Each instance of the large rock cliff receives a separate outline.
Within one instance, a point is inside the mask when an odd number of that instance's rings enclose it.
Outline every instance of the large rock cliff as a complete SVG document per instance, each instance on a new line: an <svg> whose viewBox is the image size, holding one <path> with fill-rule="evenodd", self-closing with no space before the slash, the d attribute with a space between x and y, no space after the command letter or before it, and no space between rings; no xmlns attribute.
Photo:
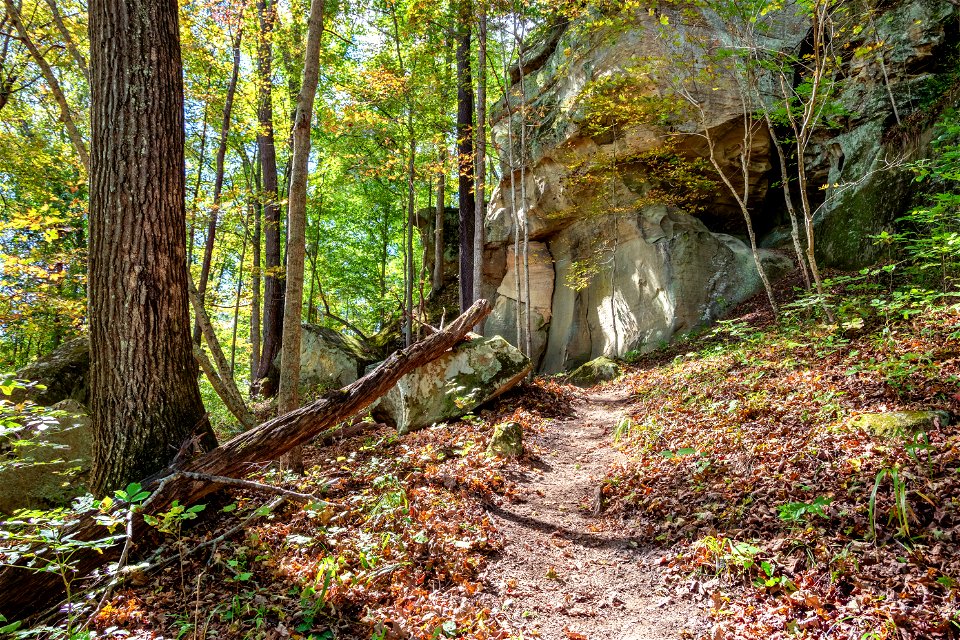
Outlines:
<svg viewBox="0 0 960 640"><path fill-rule="evenodd" d="M746 239L745 221L732 195L706 161L710 151L702 134L709 131L716 159L739 191L745 182L738 168L744 143L743 107L737 82L721 79L691 85L692 98L705 108L698 118L677 105L677 53L686 41L720 42L716 16L669 8L665 14L646 10L558 23L537 36L513 71L515 101L495 109L494 141L500 152L502 178L492 195L485 223L484 288L496 308L485 324L485 335L500 334L517 344L517 314L523 315L526 281L520 276L514 248L525 226L529 235L531 354L541 370L552 374L601 356L651 349L717 318L726 309L760 290L760 279ZM909 136L890 134L928 99L946 54L955 46L956 8L945 2L923 0L895 4L871 20L870 43L881 42L876 56L850 56L836 89L838 117L817 136L803 160L811 178L808 191L817 210L818 253L828 266L856 267L874 257L869 236L891 222L909 203L908 171L887 165L906 154L921 152L928 122L914 124ZM778 162L771 162L770 135L761 122L751 139L746 179L753 224L763 246L761 257L769 276L776 277L791 269L788 224L782 197ZM801 51L808 34L794 9L784 8L762 44L782 50ZM523 128L518 103L522 91L528 106ZM672 37L662 37L667 23Z"/></svg>

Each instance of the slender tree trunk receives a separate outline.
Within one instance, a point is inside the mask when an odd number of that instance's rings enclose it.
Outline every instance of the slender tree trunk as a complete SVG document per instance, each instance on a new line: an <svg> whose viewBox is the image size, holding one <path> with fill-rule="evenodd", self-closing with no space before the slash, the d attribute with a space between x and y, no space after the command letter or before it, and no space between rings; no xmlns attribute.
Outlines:
<svg viewBox="0 0 960 640"><path fill-rule="evenodd" d="M254 203L254 220L252 246L251 286L252 290L251 299L250 334L251 355L250 360L250 379L254 380L259 367L260 350L261 274L261 221L262 205L258 199Z"/></svg>
<svg viewBox="0 0 960 640"><path fill-rule="evenodd" d="M460 301L461 311L466 310L472 302L473 288L473 249L475 222L475 198L473 168L474 162L473 139L473 99L471 65L471 6L469 0L460 0L459 30L456 53L457 69L457 137L459 180L458 190L459 196L459 267Z"/></svg>
<svg viewBox="0 0 960 640"><path fill-rule="evenodd" d="M405 346L410 346L413 341L413 282L414 278L413 233L415 222L415 168L416 140L414 136L412 108L408 113L408 132L409 138L407 176L407 198L405 236L405 270L406 274L405 285L405 311L404 334Z"/></svg>
<svg viewBox="0 0 960 640"><path fill-rule="evenodd" d="M432 294L437 295L442 287L443 281L444 243L443 239L445 219L446 164L447 160L446 140L442 138L438 150L438 158L440 169L438 173L437 198L435 213L434 252L434 261L432 279Z"/></svg>
<svg viewBox="0 0 960 640"><path fill-rule="evenodd" d="M521 99L520 110L520 181L521 203L523 226L523 254L522 261L524 285L523 289L524 305L524 326L525 330L524 351L528 358L532 358L532 330L529 255L529 221L526 186L526 158L527 98L524 79L523 62L524 51L523 42L523 33L521 33L518 45L518 64Z"/></svg>
<svg viewBox="0 0 960 640"><path fill-rule="evenodd" d="M791 236L798 262L803 277L805 288L808 292L811 288L811 280L806 258L800 239L799 225L789 185L787 160L783 148L776 136L771 119L766 108L762 108L763 113L771 138L771 142L776 150L780 165L782 187L784 195L785 204L791 225Z"/></svg>
<svg viewBox="0 0 960 640"><path fill-rule="evenodd" d="M246 429L256 425L256 420L249 411L236 385L222 348L205 308L200 303L198 293L191 279L188 283L188 292L191 306L213 359L212 365L199 345L194 344L194 352L197 359L217 393L231 412Z"/></svg>
<svg viewBox="0 0 960 640"><path fill-rule="evenodd" d="M61 86L50 66L45 59L42 53L30 37L23 22L18 8L12 0L4 0L4 5L12 23L35 63L39 68L60 110L60 119L66 128L67 134L81 162L88 174L90 170L90 156L85 142L77 126Z"/></svg>
<svg viewBox="0 0 960 640"><path fill-rule="evenodd" d="M264 278L262 328L262 349L257 371L252 382L255 392L268 397L275 395L279 384L279 371L276 361L280 351L282 340L284 304L284 278L281 263L281 231L280 208L278 200L278 178L273 120L272 91L272 33L275 15L269 0L259 0L257 5L260 25L260 39L258 55L259 99L258 111L259 129L257 137L261 163L261 174L264 203Z"/></svg>
<svg viewBox="0 0 960 640"><path fill-rule="evenodd" d="M205 157L207 137L209 108L209 102L205 102L204 107L200 150L198 159L196 179L194 185L191 203L191 210L188 216L187 258L188 270L193 264L195 241L195 228L196 218L199 206L199 193L201 188ZM210 82L208 79L207 89L209 92Z"/></svg>
<svg viewBox="0 0 960 640"><path fill-rule="evenodd" d="M253 213L252 208L248 206L248 217L245 227L244 236L240 258L237 270L237 287L235 299L232 336L231 341L231 350L230 367L231 375L235 376L236 351L238 331L239 312L243 288L244 266L249 235L251 218Z"/></svg>
<svg viewBox="0 0 960 640"><path fill-rule="evenodd" d="M89 4L91 44L91 123L93 146L90 187L89 311L91 350L91 402L94 436L91 488L97 495L165 468L191 433L209 449L216 445L200 396L190 334L185 242L185 212L183 92L177 3L172 0L92 0Z"/></svg>
<svg viewBox="0 0 960 640"><path fill-rule="evenodd" d="M509 56L504 56L503 67L504 76L503 87L505 105L507 110L507 155L509 166L509 175L510 193L509 200L510 212L513 228L514 268L514 285L516 294L515 307L515 345L518 349L522 349L522 325L520 265L520 220L517 214L516 199L515 159L514 154L515 140L513 130L512 86L510 84L509 62L518 50L514 37L512 51ZM516 34L516 19L514 15L513 33ZM508 34L504 33L504 41Z"/></svg>
<svg viewBox="0 0 960 640"><path fill-rule="evenodd" d="M323 214L323 191L320 192L317 207L318 229L313 242L312 250L309 254L311 258L311 266L310 289L308 296L307 322L312 323L316 321L315 289L318 277L318 265L320 238L319 224Z"/></svg>
<svg viewBox="0 0 960 640"><path fill-rule="evenodd" d="M231 122L232 109L238 80L240 67L242 27L239 27L232 44L233 64L224 105L219 144L216 157L216 170L213 197L213 203L209 218L205 248L198 287L198 291L201 302L205 301L206 293L214 249L219 210L221 206L225 159ZM194 342L200 344L200 330L199 325L195 325L194 332Z"/></svg>
<svg viewBox="0 0 960 640"><path fill-rule="evenodd" d="M87 61L79 49L66 26L55 0L46 0L47 4L50 8L52 17L60 35L71 57L77 65L89 85L90 79Z"/></svg>
<svg viewBox="0 0 960 640"><path fill-rule="evenodd" d="M324 0L311 0L303 79L299 96L293 130L293 148L288 206L288 230L285 301L278 408L281 414L296 410L300 404L299 392L303 289L304 279L307 184L311 143L311 121L319 74L320 41L323 28ZM302 449L297 445L283 457L283 466L296 473L303 473Z"/></svg>
<svg viewBox="0 0 960 640"><path fill-rule="evenodd" d="M485 0L478 0L478 52L475 151L475 198L472 277L473 288L471 302L482 298L482 269L484 238L484 230L486 161L486 73L487 35L487 17ZM481 331L479 325L476 330Z"/></svg>

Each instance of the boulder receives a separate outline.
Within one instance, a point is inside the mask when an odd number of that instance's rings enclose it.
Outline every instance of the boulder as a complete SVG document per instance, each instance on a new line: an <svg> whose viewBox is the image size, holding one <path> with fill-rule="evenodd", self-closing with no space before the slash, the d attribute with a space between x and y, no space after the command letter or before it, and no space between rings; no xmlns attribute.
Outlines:
<svg viewBox="0 0 960 640"><path fill-rule="evenodd" d="M9 514L18 509L27 508L50 508L65 505L74 497L83 493L82 480L90 469L93 437L90 420L84 407L74 400L67 399L54 405L55 417L27 421L22 432L16 435L18 439L30 440L32 444L22 445L0 439L0 513Z"/></svg>
<svg viewBox="0 0 960 640"><path fill-rule="evenodd" d="M458 418L514 386L530 371L530 361L518 350L500 336L485 338L471 333L470 338L437 360L404 376L372 409L374 418L394 427L402 434L446 420Z"/></svg>
<svg viewBox="0 0 960 640"><path fill-rule="evenodd" d="M650 205L632 213L580 219L559 232L548 244L553 257L557 280L553 293L551 321L546 331L546 346L539 368L548 374L566 371L601 356L619 357L633 350L650 351L670 341L676 335L689 332L714 320L735 304L753 295L762 286L750 249L736 237L710 232L700 220L666 205ZM792 262L777 252L762 249L761 258L769 275L775 279L792 268Z"/></svg>
<svg viewBox="0 0 960 640"><path fill-rule="evenodd" d="M951 422L951 417L948 412L937 410L922 410L920 411L901 411L861 414L850 420L850 426L867 431L875 435L883 437L911 437L939 426L948 426Z"/></svg>
<svg viewBox="0 0 960 640"><path fill-rule="evenodd" d="M46 389L30 389L24 392L15 393L11 400L15 402L27 398L41 405L50 406L65 400L73 400L83 405L87 404L89 396L88 376L90 365L89 340L87 336L82 336L66 342L48 354L40 357L17 372L18 379L40 382Z"/></svg>
<svg viewBox="0 0 960 640"><path fill-rule="evenodd" d="M620 376L621 372L621 368L618 363L607 357L602 356L580 366L568 375L567 380L575 385L587 387L595 385L602 382L613 380Z"/></svg>
<svg viewBox="0 0 960 640"><path fill-rule="evenodd" d="M355 381L363 375L365 367L376 359L366 345L349 335L322 326L302 324L300 385L306 389L323 391L340 388Z"/></svg>
<svg viewBox="0 0 960 640"><path fill-rule="evenodd" d="M504 422L496 425L487 449L487 454L503 457L517 457L523 454L522 428L520 424L515 422Z"/></svg>

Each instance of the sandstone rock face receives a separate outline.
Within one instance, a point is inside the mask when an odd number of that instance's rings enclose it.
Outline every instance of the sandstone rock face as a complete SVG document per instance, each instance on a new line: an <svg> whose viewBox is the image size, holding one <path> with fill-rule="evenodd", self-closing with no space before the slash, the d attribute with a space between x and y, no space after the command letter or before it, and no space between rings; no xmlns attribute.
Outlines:
<svg viewBox="0 0 960 640"><path fill-rule="evenodd" d="M648 350L713 320L726 309L762 290L756 266L747 244L744 220L731 194L708 165L709 150L702 133L710 132L717 161L739 192L746 180L753 225L762 246L782 250L761 252L763 267L773 279L791 268L790 226L780 189L770 191L769 185L782 179L768 133L762 125L753 138L745 178L738 169L744 146L742 104L736 79L722 76L689 88L704 116L677 107L676 74L695 74L699 62L688 62L690 70L651 61L677 59L678 51L695 42L726 44L717 16L661 6L655 11L623 12L604 16L606 22L559 25L531 47L520 70L512 72L515 100L494 110L493 138L502 149L513 148L514 165L506 165L509 153L501 152L502 177L492 194L485 221L484 286L495 306L484 327L484 335L502 335L516 345L526 343L525 329L517 336L517 315L531 319L531 354L536 368L549 373L570 369L596 357ZM959 9L948 2L920 0L890 4L876 18L876 34L862 33L863 45L882 43L887 79L876 56L862 55L849 60L833 94L847 113L820 131L802 159L810 181L808 192L816 208L817 250L822 266L857 267L875 257L871 236L901 214L908 202L910 173L887 164L921 151L932 121L921 125L909 144L886 142L895 126L894 102L902 119L922 108L922 98L950 44L950 28ZM764 19L774 25L761 36L764 49L798 52L809 28L790 3ZM531 305L529 315L515 285L514 238L524 226L530 237ZM520 150L520 86L527 98L526 150ZM641 106L626 115L608 105ZM659 37L664 19L669 25L669 38ZM613 116L595 117L604 104Z"/></svg>
<svg viewBox="0 0 960 640"><path fill-rule="evenodd" d="M882 41L887 79L874 56L854 58L849 65L848 78L840 84L837 99L842 109L849 114L843 130L822 136L817 142L815 153L807 162L821 173L820 185L829 185L826 201L817 213L818 253L825 264L850 269L859 268L879 259L881 248L870 239L888 226L912 204L914 173L904 166L904 162L922 157L927 153L933 125L940 112L930 108L937 95L930 92L939 71L946 71L956 38L955 26L959 9L951 3L932 0L912 0L896 3L876 19L876 41Z"/></svg>
<svg viewBox="0 0 960 640"><path fill-rule="evenodd" d="M55 420L41 424L25 424L25 438L39 444L8 448L4 453L0 438L0 514L9 514L18 509L29 508L48 508L65 505L74 497L83 493L80 480L89 472L92 457L91 450L93 438L90 420L84 407L74 400L64 400L51 407L65 414Z"/></svg>
<svg viewBox="0 0 960 640"><path fill-rule="evenodd" d="M738 238L710 232L698 219L662 205L650 205L633 214L617 214L577 219L531 251L532 354L542 371L553 373L571 369L600 356L620 356L632 350L650 350L670 340L675 334L690 331L714 319L726 309L756 292L761 285L751 252ZM494 310L484 327L486 335L501 335L514 342L517 303L509 270L496 297ZM775 278L792 269L792 262L779 253L763 250L762 254L768 275Z"/></svg>
<svg viewBox="0 0 960 640"><path fill-rule="evenodd" d="M372 409L375 418L395 427L401 434L426 427L438 422L459 417L517 384L530 371L530 362L523 354L501 337L485 338L471 333L471 338L437 360L404 376Z"/></svg>

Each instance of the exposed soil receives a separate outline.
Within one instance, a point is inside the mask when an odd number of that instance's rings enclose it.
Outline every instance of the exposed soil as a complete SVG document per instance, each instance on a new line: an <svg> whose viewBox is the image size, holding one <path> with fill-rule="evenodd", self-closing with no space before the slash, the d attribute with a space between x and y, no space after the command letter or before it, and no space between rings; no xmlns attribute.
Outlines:
<svg viewBox="0 0 960 640"><path fill-rule="evenodd" d="M612 465L625 457L612 445L615 426L626 410L628 393L624 387L609 386L582 392L576 402L574 415L548 422L539 433L525 433L532 465L512 478L517 485L517 499L487 509L504 538L503 550L488 566L484 576L490 608L501 607L516 637L537 636L548 639L596 640L600 639L643 640L696 637L706 629L706 613L691 601L679 601L670 595L661 566L662 551L638 546L620 520L606 517L600 512L602 481Z"/></svg>

